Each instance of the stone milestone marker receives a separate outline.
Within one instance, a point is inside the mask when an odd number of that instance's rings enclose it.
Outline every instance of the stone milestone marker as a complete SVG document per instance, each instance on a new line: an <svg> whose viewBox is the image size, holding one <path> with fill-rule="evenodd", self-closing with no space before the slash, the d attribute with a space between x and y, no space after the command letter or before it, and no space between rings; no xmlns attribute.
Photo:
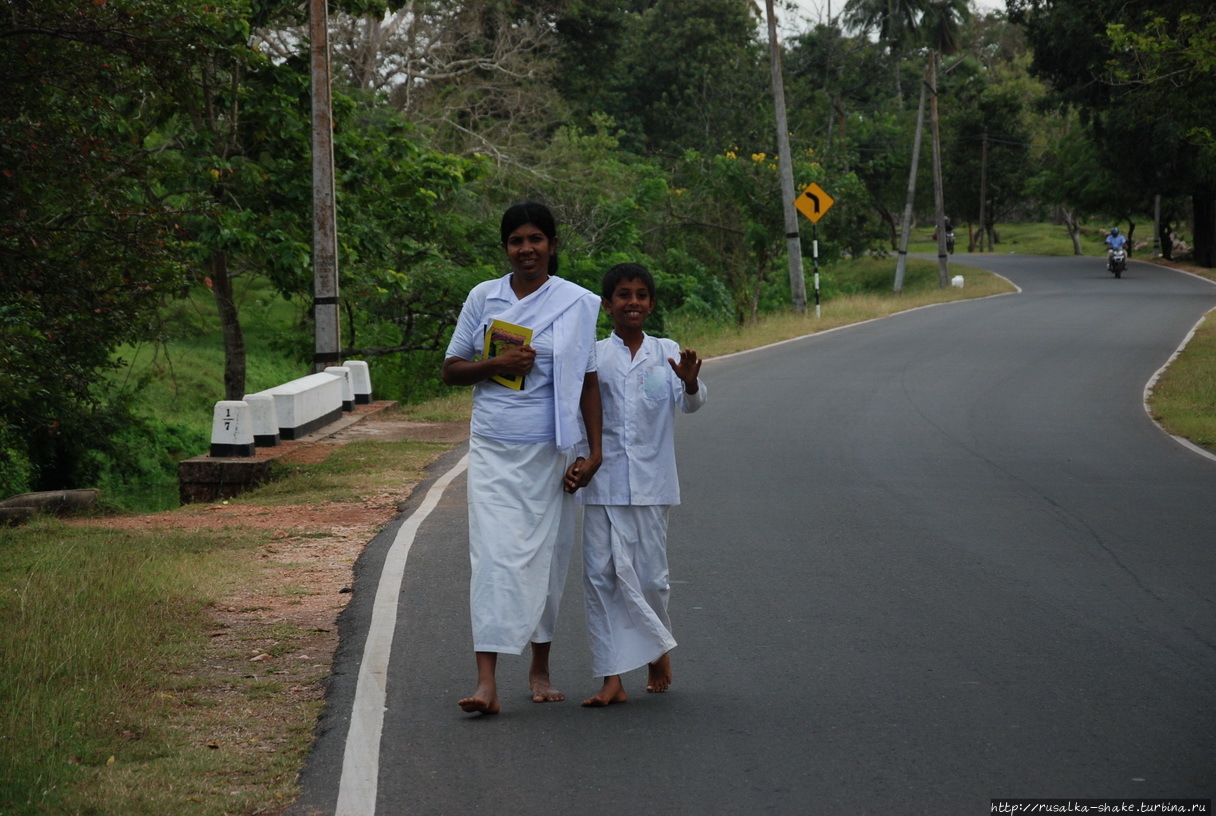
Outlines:
<svg viewBox="0 0 1216 816"><path fill-rule="evenodd" d="M252 430L255 447L273 447L279 444L280 438L274 401L272 396L264 392L250 394L246 394L243 399L249 406L252 422Z"/></svg>
<svg viewBox="0 0 1216 816"><path fill-rule="evenodd" d="M345 366L331 366L324 369L325 372L341 378L342 382L342 403L344 412L349 412L354 410L355 402L351 369Z"/></svg>
<svg viewBox="0 0 1216 816"><path fill-rule="evenodd" d="M211 457L250 457L255 455L255 448L252 417L249 404L244 401L219 401L214 407L210 452Z"/></svg>
<svg viewBox="0 0 1216 816"><path fill-rule="evenodd" d="M356 360L347 360L342 365L349 370L355 403L360 405L372 403L372 387L368 362Z"/></svg>

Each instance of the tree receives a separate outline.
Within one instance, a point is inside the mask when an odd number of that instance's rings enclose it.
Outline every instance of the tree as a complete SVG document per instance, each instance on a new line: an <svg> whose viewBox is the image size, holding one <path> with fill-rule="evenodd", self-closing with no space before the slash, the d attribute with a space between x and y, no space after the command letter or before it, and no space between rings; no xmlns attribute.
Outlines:
<svg viewBox="0 0 1216 816"><path fill-rule="evenodd" d="M1081 221L1088 215L1109 212L1108 205L1125 188L1116 169L1102 160L1099 148L1079 126L1074 126L1055 137L1043 157L1040 170L1029 181L1027 191L1039 200L1056 207L1072 241L1075 255L1083 254L1080 236Z"/></svg>
<svg viewBox="0 0 1216 816"><path fill-rule="evenodd" d="M952 89L955 100L953 111L945 124L948 133L943 168L945 199L951 201L955 225L962 219L979 225L971 249L982 248L986 238L989 249L996 242L995 226L1023 203L1031 141L1029 105L1037 94L1024 73L1015 65L989 70L961 70Z"/></svg>
<svg viewBox="0 0 1216 816"><path fill-rule="evenodd" d="M239 25L225 8L158 1L79 4L65 0L5 3L0 11L0 64L9 86L0 99L0 377L0 446L6 460L25 462L24 485L46 489L93 481L100 465L89 449L107 447L109 432L129 425L129 414L108 387L110 373L123 365L114 353L122 345L158 337L158 308L185 283L179 214L164 197L157 181L167 159L154 133L171 115L164 96L182 86L181 69L197 60L200 45ZM120 443L110 450L121 459Z"/></svg>
<svg viewBox="0 0 1216 816"><path fill-rule="evenodd" d="M889 63L893 72L895 96L898 100L903 98L901 83L901 63L909 42L917 38L917 29L926 4L926 0L847 0L841 20L847 27L860 32L876 32L878 39L888 47Z"/></svg>
<svg viewBox="0 0 1216 816"><path fill-rule="evenodd" d="M771 113L755 104L769 97L765 54L757 36L757 7L748 0L658 0L643 14L637 38L629 44L625 70L632 81L626 97L623 121L640 121L646 151L677 159L688 148L711 154L758 134L770 134Z"/></svg>
<svg viewBox="0 0 1216 816"><path fill-rule="evenodd" d="M1212 14L1211 3L1181 0L1163 6L1150 0L1082 0L1064 5L1042 0L1009 0L1011 18L1024 24L1035 55L1032 71L1050 81L1058 104L1075 104L1084 114L1091 132L1107 156L1117 157L1121 167L1125 161L1124 183L1141 194L1147 212L1154 194L1190 196L1194 224L1195 260L1203 266L1216 266L1216 164L1207 148L1205 102L1211 98L1214 84L1210 40ZM1135 161L1142 154L1147 161Z"/></svg>

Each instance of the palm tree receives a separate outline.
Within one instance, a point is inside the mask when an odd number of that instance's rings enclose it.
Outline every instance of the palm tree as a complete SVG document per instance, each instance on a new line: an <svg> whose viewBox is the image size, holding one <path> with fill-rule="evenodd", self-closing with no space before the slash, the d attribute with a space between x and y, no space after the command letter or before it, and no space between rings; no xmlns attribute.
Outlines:
<svg viewBox="0 0 1216 816"><path fill-rule="evenodd" d="M919 17L913 21L912 30L920 33L922 40L928 47L928 58L925 83L921 89L909 183L893 290L900 293L903 283L921 137L926 86L931 96L931 112L933 143L935 208L939 263L939 285L944 288L948 284L940 153L940 137L937 114L936 74L939 52L955 53L959 47L961 22L970 18L967 0L920 0ZM883 0L850 0L857 3L878 2ZM893 5L897 0L885 0Z"/></svg>
<svg viewBox="0 0 1216 816"><path fill-rule="evenodd" d="M970 18L970 10L967 0L928 0L922 15L920 30L929 49L928 58L928 76L929 80L935 209L939 265L939 286L944 289L948 284L948 268L941 158L941 147L938 108L937 83L938 60L942 54L950 55L958 52L961 41L961 24Z"/></svg>
<svg viewBox="0 0 1216 816"><path fill-rule="evenodd" d="M897 99L902 102L900 63L907 44L917 33L918 23L929 0L848 0L840 17L846 28L859 33L877 32L879 41L886 44L891 59Z"/></svg>

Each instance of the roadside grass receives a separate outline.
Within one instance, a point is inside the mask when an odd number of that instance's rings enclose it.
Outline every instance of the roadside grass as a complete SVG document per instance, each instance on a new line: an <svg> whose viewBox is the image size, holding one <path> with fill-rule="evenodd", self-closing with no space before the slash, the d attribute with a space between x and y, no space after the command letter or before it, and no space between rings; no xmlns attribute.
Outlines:
<svg viewBox="0 0 1216 816"><path fill-rule="evenodd" d="M0 530L0 739L0 813L17 816L33 813L211 816L278 812L293 798L321 703L285 692L283 681L268 671L255 676L248 667L253 642L273 656L292 651L309 633L287 623L264 626L238 638L228 637L220 653L208 652L216 622L208 610L222 597L256 596L264 565L258 554L271 538L270 532L244 527L195 530L156 529L124 531L41 518L21 528ZM357 441L337 448L323 464L283 467L280 480L229 503L256 506L351 500L374 494L386 484L414 484L446 446L438 443ZM316 689L328 671L327 657L306 682ZM309 594L308 585L286 591Z"/></svg>
<svg viewBox="0 0 1216 816"><path fill-rule="evenodd" d="M814 304L809 302L805 314L790 311L765 315L759 322L742 326L714 325L673 315L668 318L668 333L683 346L695 348L701 357L719 356L933 304L983 297L1016 291L1008 281L991 273L959 264L950 263L950 276L963 275L964 287L939 288L937 281L937 262L909 259L907 267L907 283L902 294L867 292L837 295L821 303L819 317L815 316ZM894 282L895 258L868 258L853 263L849 273L852 278L869 277Z"/></svg>
<svg viewBox="0 0 1216 816"><path fill-rule="evenodd" d="M966 224L955 225L956 251L951 257L952 262L966 263L968 258L991 254L1017 254L1051 256L1075 255L1072 241L1064 224L1037 223L1010 223L997 225L998 240L991 253L967 252L969 239ZM1088 256L1104 256L1106 251L1104 241L1107 231L1113 224L1102 222L1082 222L1081 227L1081 254ZM937 254L936 241L932 238L933 230L931 226L914 228L910 236L909 252ZM1152 241L1152 223L1139 226L1133 237L1137 245ZM1138 260L1147 258L1150 250L1142 249L1133 253Z"/></svg>
<svg viewBox="0 0 1216 816"><path fill-rule="evenodd" d="M275 464L273 480L240 497L243 503L258 506L276 506L320 502L354 502L380 484L404 485L417 481L424 467L452 446L442 443L359 440L348 443L321 465ZM369 481L370 474L374 474L374 482Z"/></svg>
<svg viewBox="0 0 1216 816"><path fill-rule="evenodd" d="M266 625L226 644L218 656L206 650L213 605L221 598L255 594L264 566L258 556L271 534L248 528L116 531L40 518L26 527L0 530L0 812L12 816L39 814L121 814L125 816L278 814L296 794L296 775L307 754L321 703L292 694L280 675L248 672L248 654L254 646L285 654L309 634L284 624ZM910 284L902 294L841 294L824 301L820 315L775 314L747 327L710 327L677 321L669 326L672 336L706 356L716 356L930 304L1013 291L1004 279L965 266L966 252L951 257L951 273L964 275L964 288L937 288L935 262L910 260ZM323 464L279 466L277 480L231 502L259 507L353 500L374 493L384 484L412 484L447 444L415 442L352 442L337 449ZM1171 431L1208 445L1216 444L1216 327L1202 329L1154 389L1153 413ZM174 342L172 366L161 361L161 411L202 411L207 437L218 356L196 364L186 337ZM418 421L467 420L470 406L469 388L440 399L399 408L404 417ZM1067 235L1004 227L1003 242L1026 248L1046 239L1063 250L1018 249L1029 254L1072 254ZM851 272L885 281L894 268L894 259L869 259ZM264 387L295 376L290 361L268 367ZM209 346L204 331L183 319L183 334L202 351ZM328 671L320 665L305 682L317 687ZM303 584L283 591L305 596L312 590ZM1194 417L1194 425L1171 425L1182 416ZM273 341L271 327L257 343Z"/></svg>
<svg viewBox="0 0 1216 816"><path fill-rule="evenodd" d="M110 777L129 777L132 767L156 767L160 772L192 755L173 730L163 702L174 677L188 670L205 628L204 608L227 584L241 579L243 557L254 541L212 530L188 535L175 530L145 533L73 528L57 520L40 519L23 528L6 532L0 564L0 654L0 813L172 812L133 809L83 801L71 806L77 786L90 788ZM142 797L174 775L157 773L132 794Z"/></svg>
<svg viewBox="0 0 1216 816"><path fill-rule="evenodd" d="M1196 330L1186 348L1163 373L1154 385L1148 401L1151 414L1168 433L1185 438L1197 445L1216 451L1216 316L1210 314Z"/></svg>

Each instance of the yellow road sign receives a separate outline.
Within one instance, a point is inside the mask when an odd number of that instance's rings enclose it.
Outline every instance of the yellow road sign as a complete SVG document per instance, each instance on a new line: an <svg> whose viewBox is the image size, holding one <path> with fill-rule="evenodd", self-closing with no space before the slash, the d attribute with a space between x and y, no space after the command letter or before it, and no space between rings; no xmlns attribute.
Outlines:
<svg viewBox="0 0 1216 816"><path fill-rule="evenodd" d="M812 183L799 195L794 204L797 209L813 223L817 223L831 207L835 200L816 184Z"/></svg>

